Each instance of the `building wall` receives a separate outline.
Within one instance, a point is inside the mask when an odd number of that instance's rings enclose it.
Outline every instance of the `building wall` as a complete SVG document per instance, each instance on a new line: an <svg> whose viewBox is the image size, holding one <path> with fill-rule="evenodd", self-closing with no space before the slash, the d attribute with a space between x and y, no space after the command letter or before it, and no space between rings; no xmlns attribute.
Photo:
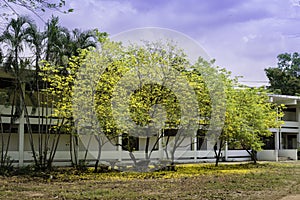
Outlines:
<svg viewBox="0 0 300 200"><path fill-rule="evenodd" d="M280 97L273 102L282 103L287 103L287 109L285 117L286 120L284 125L280 129L272 130L274 133L279 135L279 143L279 149L292 148L294 149L300 146L300 101L288 98ZM197 146L193 144L196 140L191 137L186 137L176 151L177 159L188 161L196 161L198 162L204 159L214 159L214 155L213 148L214 144L210 141L204 140L204 148L200 149ZM116 141L111 142L106 138L102 136L104 143L102 149L103 153L102 156L106 159L126 159L130 160L129 154L127 151L123 151L119 146L115 145ZM94 136L90 135L80 135L79 146L78 148L81 158L84 156L86 148L89 147L89 153L88 157L92 160L97 157L98 149L98 143ZM70 148L70 136L67 134L61 134L57 150L57 159L69 160L70 156L69 152ZM9 148L12 156L16 159L18 159L19 143L19 133L12 133ZM229 150L227 153L222 151L222 155L229 155L228 160L249 159L247 152L240 150ZM157 144L152 156L155 158L162 158L166 157L166 152L162 151L165 149L166 137L163 142ZM138 146L140 147L133 152L136 157L140 159L145 158L144 154L146 138L138 138ZM29 133L24 133L24 154L26 159L32 159L32 154L29 139ZM282 151L280 154L273 150L267 151L261 153L260 158L265 158L263 156L272 155L268 157L272 160L274 156L287 155L294 155L294 151ZM10 107L6 107L0 104L0 112L5 115L2 119L2 123L10 123L10 119L9 115L11 111ZM38 112L32 113L32 108L28 106L28 112L31 114L30 123L34 125L39 124ZM35 145L35 149L38 149L39 136L36 132L33 136L33 140ZM170 137L169 144L167 148L170 152L174 144L174 137ZM150 140L150 150L151 150L156 141L157 137L152 137ZM53 143L54 134L49 135L49 143ZM44 122L48 120L48 123L56 123L55 119L51 120L43 118ZM3 134L4 141L7 141L8 133ZM50 114L50 110L44 109L44 113ZM15 121L16 127L20 122L20 120Z"/></svg>

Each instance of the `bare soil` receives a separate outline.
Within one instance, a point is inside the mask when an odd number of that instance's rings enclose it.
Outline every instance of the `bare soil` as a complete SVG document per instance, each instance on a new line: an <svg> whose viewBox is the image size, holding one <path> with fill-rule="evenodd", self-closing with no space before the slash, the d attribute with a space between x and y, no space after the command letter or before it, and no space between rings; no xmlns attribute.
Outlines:
<svg viewBox="0 0 300 200"><path fill-rule="evenodd" d="M289 195L281 199L282 200L300 200L300 194L298 195Z"/></svg>
<svg viewBox="0 0 300 200"><path fill-rule="evenodd" d="M176 172L170 172L166 171L141 173L133 172L111 172L105 173L79 172L73 169L65 169L52 172L48 174L29 174L14 176L0 176L0 199L150 199L193 199L197 200L202 199L240 199L245 200L249 199L274 200L278 199L287 200L300 200L300 162L293 162L291 163L261 163L257 165L247 164L228 164L217 167L207 164L182 165L178 166Z"/></svg>

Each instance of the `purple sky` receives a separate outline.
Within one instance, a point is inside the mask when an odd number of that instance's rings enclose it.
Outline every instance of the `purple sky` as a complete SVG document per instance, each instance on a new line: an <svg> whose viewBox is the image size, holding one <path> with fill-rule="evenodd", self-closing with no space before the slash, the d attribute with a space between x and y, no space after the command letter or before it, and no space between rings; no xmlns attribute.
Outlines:
<svg viewBox="0 0 300 200"><path fill-rule="evenodd" d="M74 12L67 15L60 15L61 24L70 28L77 28L86 29L97 28L101 31L105 31L112 35L134 28L149 27L159 27L172 29L184 33L196 40L206 51L211 58L215 58L219 66L224 67L233 72L233 75L244 76L243 81L255 81L253 82L244 82L250 85L258 85L267 83L254 83L258 81L268 81L263 70L267 67L276 66L277 61L276 57L279 53L300 51L300 0L294 0L221 0L126 0L67 0L67 6L74 8ZM48 12L43 18L47 19Z"/></svg>

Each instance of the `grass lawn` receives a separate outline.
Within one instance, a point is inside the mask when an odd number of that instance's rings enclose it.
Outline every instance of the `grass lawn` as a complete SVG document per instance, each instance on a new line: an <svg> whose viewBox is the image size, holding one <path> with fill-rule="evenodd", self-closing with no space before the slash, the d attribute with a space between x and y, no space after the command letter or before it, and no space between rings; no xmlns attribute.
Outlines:
<svg viewBox="0 0 300 200"><path fill-rule="evenodd" d="M210 164L192 164L178 165L175 172L168 171L164 172L149 172L145 173L131 172L113 172L105 173L79 172L72 169L59 169L49 174L7 176L0 176L0 199L198 199L261 199L266 199L271 200L280 199L285 196L290 195L300 194L300 161L296 162L266 163L265 162L255 165L246 163L240 164L222 164L217 168Z"/></svg>

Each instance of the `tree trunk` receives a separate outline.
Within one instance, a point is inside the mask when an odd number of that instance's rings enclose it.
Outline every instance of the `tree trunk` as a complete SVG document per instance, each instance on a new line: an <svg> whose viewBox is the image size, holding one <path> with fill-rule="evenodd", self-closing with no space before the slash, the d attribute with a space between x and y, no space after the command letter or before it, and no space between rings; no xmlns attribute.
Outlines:
<svg viewBox="0 0 300 200"><path fill-rule="evenodd" d="M169 159L168 148L168 146L170 137L168 134L167 139L164 150L166 154L166 159Z"/></svg>
<svg viewBox="0 0 300 200"><path fill-rule="evenodd" d="M92 135L90 135L88 143L86 149L85 154L83 159L85 163L86 161L87 157L90 145L91 141Z"/></svg>
<svg viewBox="0 0 300 200"><path fill-rule="evenodd" d="M148 155L149 149L150 137L147 136L146 140L145 153L145 159L148 160L149 158L149 153Z"/></svg>
<svg viewBox="0 0 300 200"><path fill-rule="evenodd" d="M129 154L130 158L133 160L134 164L135 167L137 163L136 160L136 159L133 153L130 151Z"/></svg>
<svg viewBox="0 0 300 200"><path fill-rule="evenodd" d="M1 139L1 160L0 165L3 166L4 162L4 137L3 132L4 132L3 130L2 117L0 112L0 125Z"/></svg>
<svg viewBox="0 0 300 200"><path fill-rule="evenodd" d="M29 134L29 140L33 156L34 160L36 166L40 166L39 165L35 149L34 144L32 131L28 113L27 106L25 100L25 84L20 82L20 80L18 80L19 83L21 87L20 88L20 93L22 101L24 112L25 117L27 125L27 129Z"/></svg>
<svg viewBox="0 0 300 200"><path fill-rule="evenodd" d="M74 157L73 156L74 160L74 165L77 166L78 166L79 162L78 164L78 139L77 135L72 135L72 134L71 132L71 136L72 140L71 138L73 144L72 147L73 149L72 150Z"/></svg>
<svg viewBox="0 0 300 200"><path fill-rule="evenodd" d="M71 162L73 166L76 166L74 162L73 150L71 149L73 149L72 134L73 133L68 133L70 134L69 141L69 149Z"/></svg>
<svg viewBox="0 0 300 200"><path fill-rule="evenodd" d="M56 129L54 137L53 136L53 141L49 156L49 158L47 160L47 168L50 169L52 168L52 164L56 153L60 138L61 134L61 126L57 129ZM64 117L61 123L63 124L64 122ZM57 125L59 122L60 121L57 121Z"/></svg>
<svg viewBox="0 0 300 200"><path fill-rule="evenodd" d="M175 153L174 148L171 152L171 162L174 163L175 159Z"/></svg>
<svg viewBox="0 0 300 200"><path fill-rule="evenodd" d="M102 149L102 143L101 139L99 135L95 135L95 138L98 144L98 154L97 159L95 164L95 168L94 172L98 172L98 166L100 161Z"/></svg>
<svg viewBox="0 0 300 200"><path fill-rule="evenodd" d="M15 87L13 94L13 98L11 107L10 120L9 133L6 146L5 152L4 159L6 159L8 155L8 151L10 143L10 139L12 134L12 128L14 121L14 109L15 105L16 93L17 89Z"/></svg>
<svg viewBox="0 0 300 200"><path fill-rule="evenodd" d="M216 160L215 165L217 167L219 163L221 155L221 153L223 145L223 140L220 140L219 150L218 148L217 141L214 147L214 151L216 156Z"/></svg>
<svg viewBox="0 0 300 200"><path fill-rule="evenodd" d="M254 150L250 150L246 149L246 150L250 156L252 161L255 163L253 164L257 164L257 154L256 156L257 152Z"/></svg>

